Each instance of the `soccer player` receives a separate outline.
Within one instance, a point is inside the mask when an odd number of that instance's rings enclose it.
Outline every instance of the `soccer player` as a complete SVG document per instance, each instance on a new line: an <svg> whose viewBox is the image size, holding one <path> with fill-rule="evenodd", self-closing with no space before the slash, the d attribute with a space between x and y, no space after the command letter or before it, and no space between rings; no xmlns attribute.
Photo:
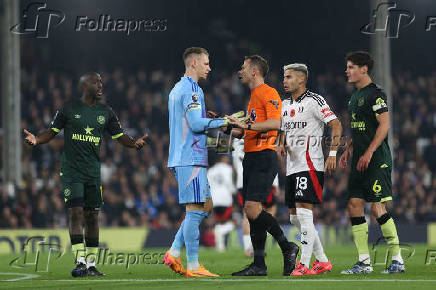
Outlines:
<svg viewBox="0 0 436 290"><path fill-rule="evenodd" d="M228 154L220 154L218 160L215 165L210 168L207 173L208 180L210 184L212 200L214 205L213 209L215 222L214 232L216 248L219 252L223 252L225 249L225 238L234 228L234 224L232 218L232 212L233 194L235 190L233 180L233 169L229 162Z"/></svg>
<svg viewBox="0 0 436 290"><path fill-rule="evenodd" d="M246 56L241 69L238 73L241 82L249 87L252 92L247 111L251 122L247 123L242 122L231 116L228 116L234 126L239 127L232 131L232 135L244 136L243 187L244 210L250 223L250 234L254 252L254 262L244 269L231 275L236 276L267 276L267 270L264 253L267 231L275 238L281 248L284 262L283 275L289 276L294 268L299 249L296 244L288 241L276 219L262 208L262 203L265 202L271 189L273 181L278 171L278 162L275 150L275 143L277 132L280 128L281 108L282 104L280 97L275 89L264 83L264 79L268 71L268 65L265 59L258 55Z"/></svg>
<svg viewBox="0 0 436 290"><path fill-rule="evenodd" d="M242 162L244 158L244 139L233 138L233 145L234 151L232 152L233 162L233 166L236 172L237 199L237 203L243 211L244 204L242 195L243 179L243 171ZM271 189L265 203L262 204L264 209L274 217L277 211L277 207L275 197L280 191L279 184L278 175L276 175ZM247 217L245 213L243 213L242 229L243 235L242 239L244 251L247 257L253 257L253 251L250 234L250 226Z"/></svg>
<svg viewBox="0 0 436 290"><path fill-rule="evenodd" d="M102 90L102 80L99 74L94 72L88 72L80 78L79 85L82 91L82 98L66 103L63 108L57 111L49 129L36 136L24 129L26 143L32 146L48 143L64 128L64 149L61 160L61 178L63 195L68 208L69 222L69 231L73 252L76 258L76 267L72 272L73 277L84 276L104 276L95 268L95 259L98 252L99 240L99 225L98 220L99 210L103 202L103 195L100 174L100 160L99 155L103 133L107 131L111 136L124 146L131 148L141 149L147 141L147 134L135 140L124 133L116 115L109 106L101 102Z"/></svg>
<svg viewBox="0 0 436 290"><path fill-rule="evenodd" d="M282 108L281 138L286 143L284 152L287 156L286 167L286 190L285 199L290 211L290 221L300 231L302 253L300 261L291 275L296 276L319 274L331 270L332 266L325 254L313 221L313 205L321 203L324 179L324 170L330 173L336 168L336 155L342 131L341 124L322 96L312 92L306 88L308 77L308 70L305 64L294 63L284 66L284 77L283 82L285 91L291 94L290 98L284 100ZM325 123L332 129L332 140L328 157L324 164L322 141ZM312 251L315 255L315 260L311 269L309 269Z"/></svg>
<svg viewBox="0 0 436 290"><path fill-rule="evenodd" d="M368 227L364 215L364 210L366 202L370 203L371 212L375 217L380 226L384 237L392 252L392 263L383 273L404 273L405 269L399 246L399 240L394 221L386 209L384 203L392 199L391 182L392 160L387 136L390 125L386 94L371 79L369 75L374 63L372 56L367 52L357 51L346 54L346 73L349 83L355 84L356 90L352 95L348 104L348 110L351 117L351 123L352 139L341 156L339 162L340 167L346 168L351 157L351 170L348 183L349 200L347 209L350 217L355 244L359 255L358 261L352 268L342 271L342 274L364 274L373 272L370 262L370 258L368 246Z"/></svg>
<svg viewBox="0 0 436 290"><path fill-rule="evenodd" d="M213 206L207 176L208 157L207 150L207 130L228 126L230 120L227 118L206 118L206 111L203 91L198 84L198 80L205 80L211 69L209 63L209 55L206 49L198 47L190 47L185 50L183 57L185 68L185 74L170 92L168 101L169 115L170 139L168 166L173 172L178 183L179 197L179 203L185 205L186 215L174 239L172 246L166 253L164 259L164 264L168 266L175 272L191 277L217 277L218 275L212 273L205 269L198 261L199 236L199 226L202 220L208 216ZM186 248L187 264L187 271L181 264L180 254L183 244Z"/></svg>

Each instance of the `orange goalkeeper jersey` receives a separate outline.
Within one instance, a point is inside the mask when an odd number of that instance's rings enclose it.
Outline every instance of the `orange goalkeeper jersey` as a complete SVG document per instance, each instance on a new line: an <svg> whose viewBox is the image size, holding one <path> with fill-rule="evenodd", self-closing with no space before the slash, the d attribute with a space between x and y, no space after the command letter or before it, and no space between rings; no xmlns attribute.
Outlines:
<svg viewBox="0 0 436 290"><path fill-rule="evenodd" d="M246 113L250 115L250 122L254 123L259 122L263 122L269 119L274 119L281 120L281 113L282 103L278 92L273 88L265 84L263 84L251 90L251 96ZM249 152L260 151L268 149L275 150L275 143L277 136L277 131L275 130L267 132L261 132L249 130L245 130L244 147L244 151Z"/></svg>

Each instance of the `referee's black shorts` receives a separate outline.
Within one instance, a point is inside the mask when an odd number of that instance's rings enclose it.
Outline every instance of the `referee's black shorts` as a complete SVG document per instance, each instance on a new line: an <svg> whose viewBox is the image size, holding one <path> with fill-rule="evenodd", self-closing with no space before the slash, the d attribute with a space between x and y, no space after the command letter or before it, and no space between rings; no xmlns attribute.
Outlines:
<svg viewBox="0 0 436 290"><path fill-rule="evenodd" d="M268 201L268 199L274 179L278 172L278 159L275 151L268 149L260 151L245 153L243 161L243 183L242 196L244 201L254 201L264 203Z"/></svg>

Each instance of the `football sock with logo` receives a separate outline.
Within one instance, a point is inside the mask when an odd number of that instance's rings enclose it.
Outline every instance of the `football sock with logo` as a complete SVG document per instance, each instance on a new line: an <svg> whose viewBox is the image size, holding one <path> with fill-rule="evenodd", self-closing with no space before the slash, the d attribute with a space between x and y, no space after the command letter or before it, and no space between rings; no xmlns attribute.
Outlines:
<svg viewBox="0 0 436 290"><path fill-rule="evenodd" d="M304 266L309 267L313 249L315 238L316 230L313 223L313 214L311 210L303 208L297 208L296 210L298 219L301 225L301 247L302 251L300 261Z"/></svg>
<svg viewBox="0 0 436 290"><path fill-rule="evenodd" d="M395 260L401 263L403 263L403 261L399 245L399 240L395 224L389 213L387 213L376 219L378 220L376 221L378 222L380 226L384 237L387 243L388 244L392 254L392 260Z"/></svg>
<svg viewBox="0 0 436 290"><path fill-rule="evenodd" d="M86 264L85 257L86 252L85 251L85 245L83 241L83 235L70 235L70 239L72 246L72 251L74 255L76 262L77 263L81 263Z"/></svg>
<svg viewBox="0 0 436 290"><path fill-rule="evenodd" d="M204 211L186 211L185 223L183 227L183 234L185 242L187 260L188 270L197 270L199 267L198 257L199 241L200 234L199 230L199 226L202 221L207 215Z"/></svg>
<svg viewBox="0 0 436 290"><path fill-rule="evenodd" d="M354 240L359 256L359 261L366 264L370 264L370 258L368 244L368 224L367 224L364 216L359 217L351 217L350 219L352 227L352 231Z"/></svg>
<svg viewBox="0 0 436 290"><path fill-rule="evenodd" d="M183 247L184 243L183 228L184 230L185 219L181 224L176 234L173 242L171 247L169 251L171 255L177 258L179 258L181 254L181 248Z"/></svg>
<svg viewBox="0 0 436 290"><path fill-rule="evenodd" d="M259 224L256 220L248 219L250 226L250 235L253 248L254 260L254 264L259 267L263 267L262 268L266 267L265 260L265 246L267 235L267 233L263 225Z"/></svg>
<svg viewBox="0 0 436 290"><path fill-rule="evenodd" d="M313 248L313 252L315 257L319 262L324 263L328 262L328 259L324 252L318 233L316 232ZM291 213L290 218L290 220L291 224L298 228L298 233L302 234L301 233L301 226L299 221L297 215L292 215Z"/></svg>

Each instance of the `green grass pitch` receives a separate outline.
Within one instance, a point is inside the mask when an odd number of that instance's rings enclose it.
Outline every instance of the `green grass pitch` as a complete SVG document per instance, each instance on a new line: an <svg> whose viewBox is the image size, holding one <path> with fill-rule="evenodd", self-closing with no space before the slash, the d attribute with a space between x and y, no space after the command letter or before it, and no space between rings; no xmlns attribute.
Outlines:
<svg viewBox="0 0 436 290"><path fill-rule="evenodd" d="M224 253L219 253L212 249L200 249L200 260L206 268L215 273L221 274L221 278L209 279L190 279L174 274L166 267L161 264L135 264L126 269L125 261L121 260L119 264L101 265L97 268L105 273L107 277L72 278L70 274L73 267L73 258L71 253L67 253L61 257L53 258L49 264L47 272L35 271L35 266L29 265L22 267L23 259L9 265L14 258L23 257L23 254L7 255L0 255L0 289L147 289L252 289L287 289L291 287L297 289L333 289L337 290L346 289L378 289L387 290L400 288L405 289L436 289L436 260L432 260L432 264L426 266L426 258L427 250L436 250L436 246L418 245L413 245L414 254L406 263L407 270L405 274L390 275L380 274L384 267L383 265L375 265L375 273L363 276L341 276L340 271L347 267L352 266L356 260L356 253L353 246L336 246L327 248L326 252L333 264L333 271L322 275L296 278L281 276L282 266L282 257L278 247L270 247L267 252L268 277L250 278L252 277L233 279L230 273L240 269L252 261L245 257L242 250L232 249ZM382 262L385 256L382 249L378 249L376 262ZM142 252L165 253L163 249L149 249ZM46 270L47 265L41 264L39 270ZM45 260L48 255L42 254L39 259ZM28 262L34 260L34 256L29 256Z"/></svg>

